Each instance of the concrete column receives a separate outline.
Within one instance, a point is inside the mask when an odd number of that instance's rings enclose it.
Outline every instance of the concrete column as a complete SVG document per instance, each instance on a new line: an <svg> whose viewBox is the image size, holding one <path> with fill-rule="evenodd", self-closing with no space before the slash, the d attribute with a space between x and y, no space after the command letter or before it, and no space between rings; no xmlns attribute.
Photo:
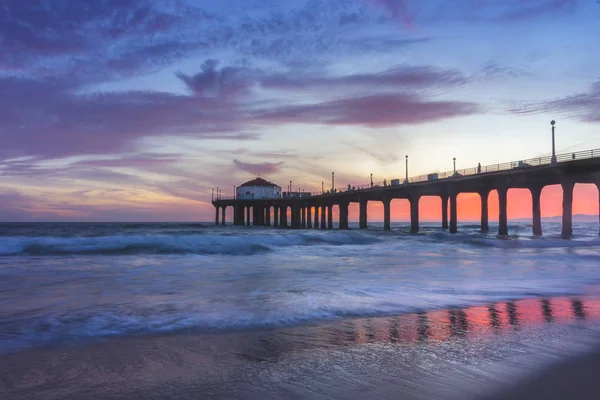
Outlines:
<svg viewBox="0 0 600 400"><path fill-rule="evenodd" d="M226 210L227 206L223 206L221 209L222 211L222 215L221 224L224 225L225 225L226 215Z"/></svg>
<svg viewBox="0 0 600 400"><path fill-rule="evenodd" d="M314 228L317 229L319 228L319 212L320 208L317 204L317 206L315 206L314 225Z"/></svg>
<svg viewBox="0 0 600 400"><path fill-rule="evenodd" d="M333 230L333 205L331 204L326 208L328 209L327 224L327 229L331 230L332 228Z"/></svg>
<svg viewBox="0 0 600 400"><path fill-rule="evenodd" d="M485 233L489 232L489 211L488 204L489 192L490 191L486 190L479 193L481 201L481 232Z"/></svg>
<svg viewBox="0 0 600 400"><path fill-rule="evenodd" d="M307 228L310 229L312 228L312 206L308 206L307 208L306 225Z"/></svg>
<svg viewBox="0 0 600 400"><path fill-rule="evenodd" d="M247 206L245 212L246 210L246 225L249 226L250 224L251 219L250 216L250 206Z"/></svg>
<svg viewBox="0 0 600 400"><path fill-rule="evenodd" d="M280 209L280 227L282 227L286 228L288 225L287 210L287 206L281 206Z"/></svg>
<svg viewBox="0 0 600 400"><path fill-rule="evenodd" d="M339 206L340 211L339 224L339 229L341 230L345 230L349 229L348 218L349 220L349 209L348 211L349 204L347 203L341 203Z"/></svg>
<svg viewBox="0 0 600 400"><path fill-rule="evenodd" d="M419 204L420 196L413 196L408 200L410 201L411 217L411 233L417 233L419 230Z"/></svg>
<svg viewBox="0 0 600 400"><path fill-rule="evenodd" d="M271 226L271 206L266 206L265 211L265 225L267 226Z"/></svg>
<svg viewBox="0 0 600 400"><path fill-rule="evenodd" d="M219 211L220 207L219 206L215 206L215 225L219 225Z"/></svg>
<svg viewBox="0 0 600 400"><path fill-rule="evenodd" d="M563 181L561 184L563 191L563 204L562 227L562 238L570 238L572 235L572 219L573 197L573 191L575 182L571 181Z"/></svg>
<svg viewBox="0 0 600 400"><path fill-rule="evenodd" d="M292 228L296 229L300 227L300 214L298 205L292 205L291 210L292 210L291 215L292 219L291 226Z"/></svg>
<svg viewBox="0 0 600 400"><path fill-rule="evenodd" d="M446 194L440 196L442 201L442 229L444 230L448 229L448 195L444 195Z"/></svg>
<svg viewBox="0 0 600 400"><path fill-rule="evenodd" d="M325 229L327 228L326 223L326 206L321 206L321 229Z"/></svg>
<svg viewBox="0 0 600 400"><path fill-rule="evenodd" d="M238 204L234 206L234 224L238 226L240 225L244 225L244 206Z"/></svg>
<svg viewBox="0 0 600 400"><path fill-rule="evenodd" d="M301 218L301 226L302 228L306 228L306 208L307 207L303 206L300 208Z"/></svg>
<svg viewBox="0 0 600 400"><path fill-rule="evenodd" d="M391 229L391 199L389 198L385 198L382 200L384 207L384 231L390 231Z"/></svg>
<svg viewBox="0 0 600 400"><path fill-rule="evenodd" d="M273 222L274 227L278 227L279 225L279 213L280 207L278 206L274 206L273 209Z"/></svg>
<svg viewBox="0 0 600 400"><path fill-rule="evenodd" d="M497 189L499 200L499 229L498 234L501 236L508 236L508 228L507 205L507 196L508 188L499 188Z"/></svg>
<svg viewBox="0 0 600 400"><path fill-rule="evenodd" d="M457 199L458 193L453 193L449 195L450 205L450 217L449 232L454 234L458 232L457 227Z"/></svg>
<svg viewBox="0 0 600 400"><path fill-rule="evenodd" d="M532 196L532 202L533 224L533 236L542 236L541 213L541 195L542 187L533 187L529 189Z"/></svg>
<svg viewBox="0 0 600 400"><path fill-rule="evenodd" d="M260 217L258 212L259 208L260 207L254 206L252 208L252 224L253 226L257 226L259 225Z"/></svg>
<svg viewBox="0 0 600 400"><path fill-rule="evenodd" d="M368 201L366 200L360 200L359 205L359 228L362 229L367 229L368 223L367 211L367 207Z"/></svg>

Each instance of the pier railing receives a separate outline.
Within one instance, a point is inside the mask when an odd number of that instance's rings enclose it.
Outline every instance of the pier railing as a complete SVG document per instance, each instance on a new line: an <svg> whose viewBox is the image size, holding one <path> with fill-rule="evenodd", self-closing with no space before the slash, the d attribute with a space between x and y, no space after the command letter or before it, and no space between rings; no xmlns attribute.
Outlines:
<svg viewBox="0 0 600 400"><path fill-rule="evenodd" d="M415 183L440 180L495 172L505 171L530 167L548 165L552 164L552 155L503 163L493 164L477 167L461 169L445 172L434 172L429 174L409 177L408 180L393 178L398 180L399 184L395 185L391 184L392 180L353 186L349 188L337 189L335 193L327 192L323 193L327 195L349 192L347 191L365 190L393 186L400 186L409 183ZM566 153L556 155L557 163L583 159L600 158L600 149L593 149L578 152Z"/></svg>
<svg viewBox="0 0 600 400"><path fill-rule="evenodd" d="M434 172L429 174L410 177L407 180L394 178L393 180L397 180L399 184L391 184L392 180L387 180L383 181L353 186L341 189L337 188L333 191L329 190L322 193L306 193L303 197L340 194L355 191L373 189L394 186L400 186L412 183L416 183L468 176L533 167L552 164L552 156L548 155L540 157L521 160L462 169L445 172ZM578 152L566 153L556 155L557 163L583 159L600 158L600 149L593 149ZM229 197L219 196L216 200L235 200L235 197ZM286 198L283 196L276 199Z"/></svg>

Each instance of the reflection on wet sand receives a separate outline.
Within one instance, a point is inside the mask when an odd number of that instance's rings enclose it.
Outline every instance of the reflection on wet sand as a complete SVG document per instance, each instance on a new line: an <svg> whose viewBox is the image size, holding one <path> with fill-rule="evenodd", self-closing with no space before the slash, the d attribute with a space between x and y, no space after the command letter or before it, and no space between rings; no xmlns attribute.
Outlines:
<svg viewBox="0 0 600 400"><path fill-rule="evenodd" d="M324 329L334 341L328 341L329 344L363 344L380 342L399 343L415 343L443 341L459 338L465 338L474 334L498 334L505 330L516 329L548 323L565 323L600 317L600 301L590 300L583 301L576 298L553 298L551 299L531 299L496 303L484 306L409 314L395 317L359 319L339 324L331 324ZM315 334L319 336L320 328L315 328ZM337 331L343 329L343 334Z"/></svg>
<svg viewBox="0 0 600 400"><path fill-rule="evenodd" d="M484 306L475 306L462 309L438 310L397 316L348 320L303 327L287 328L261 333L258 340L241 343L240 354L251 354L256 361L275 359L284 354L304 349L380 343L392 343L404 346L419 345L432 345L453 340L481 341L492 335L497 335L514 330L520 330L545 324L572 323L590 318L600 318L600 300L571 298L559 298L541 299L537 298L523 300L495 303Z"/></svg>
<svg viewBox="0 0 600 400"><path fill-rule="evenodd" d="M469 355L462 349L470 349L471 356L479 358L479 350L495 351L499 334L523 331L527 335L526 328L539 326L546 330L549 324L580 324L586 320L600 320L600 299L557 298L537 299L502 302L460 309L440 310L388 317L345 320L307 326L248 331L239 331L199 334L189 333L109 339L74 347L33 349L0 357L0 392L8 390L8 395L0 397L29 400L32 394L45 393L40 398L56 399L71 398L113 398L109 396L80 396L92 387L115 391L132 390L133 395L118 398L146 398L143 394L157 389L158 381L166 383L158 388L167 391L164 398L191 398L195 396L178 395L184 390L198 391L198 377L202 377L208 398L236 398L226 396L237 390L244 392L244 398L277 398L274 387L295 387L301 393L321 380L321 390L326 391L333 382L342 382L335 389L345 389L350 393L363 393L366 376L370 379L369 388L387 387L390 383L388 374L383 382L378 370L394 371L398 386L392 390L414 390L404 384L419 382L415 376L424 371L428 384L446 373L445 366L432 373L431 365L455 365ZM247 389L255 391L256 397L245 396ZM389 343L394 345L370 348L362 347ZM501 347L496 355L505 354ZM417 392L426 387L419 384ZM375 362L380 368L370 368ZM63 393L73 393L70 398Z"/></svg>

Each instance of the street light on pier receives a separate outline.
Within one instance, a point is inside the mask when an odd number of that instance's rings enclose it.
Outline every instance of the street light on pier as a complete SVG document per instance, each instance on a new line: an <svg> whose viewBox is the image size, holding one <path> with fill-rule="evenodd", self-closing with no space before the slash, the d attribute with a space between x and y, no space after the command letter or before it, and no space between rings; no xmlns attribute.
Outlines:
<svg viewBox="0 0 600 400"><path fill-rule="evenodd" d="M219 187L217 187L217 200L219 200Z"/></svg>
<svg viewBox="0 0 600 400"><path fill-rule="evenodd" d="M456 157L453 158L454 168L454 174L456 174Z"/></svg>
<svg viewBox="0 0 600 400"><path fill-rule="evenodd" d="M322 180L322 194L324 194L324 183Z"/></svg>
<svg viewBox="0 0 600 400"><path fill-rule="evenodd" d="M370 185L372 189L374 185L373 184L373 175L371 172L370 177Z"/></svg>
<svg viewBox="0 0 600 400"><path fill-rule="evenodd" d="M555 121L553 120L551 121L552 131L552 152L551 163L555 163L557 162L557 158L555 152Z"/></svg>
<svg viewBox="0 0 600 400"><path fill-rule="evenodd" d="M292 181L290 180L289 189L290 194L292 191Z"/></svg>
<svg viewBox="0 0 600 400"><path fill-rule="evenodd" d="M214 188L211 188L211 201L214 201Z"/></svg>
<svg viewBox="0 0 600 400"><path fill-rule="evenodd" d="M334 172L332 172L332 186L331 191L334 192L335 185L334 182Z"/></svg>
<svg viewBox="0 0 600 400"><path fill-rule="evenodd" d="M405 155L405 182L403 183L409 183L408 174L408 155Z"/></svg>
<svg viewBox="0 0 600 400"><path fill-rule="evenodd" d="M236 187L234 184L233 188L234 186L233 196L235 200L237 196L236 195Z"/></svg>

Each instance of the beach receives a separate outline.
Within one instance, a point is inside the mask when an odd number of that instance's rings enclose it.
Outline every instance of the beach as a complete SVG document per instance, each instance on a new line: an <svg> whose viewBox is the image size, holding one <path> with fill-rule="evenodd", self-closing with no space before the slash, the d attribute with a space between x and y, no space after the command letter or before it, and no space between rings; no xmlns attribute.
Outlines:
<svg viewBox="0 0 600 400"><path fill-rule="evenodd" d="M510 226L517 234L504 240L465 226L458 235L449 235L432 226L419 235L409 235L399 226L390 234L379 230L338 232L215 227L200 224L80 225L11 226L4 230L0 261L0 398L5 399L461 399L532 398L595 398L595 381L588 371L597 368L600 324L600 296L598 274L600 251L596 224L580 227L573 240L564 241L550 231L544 239L531 238L529 225Z"/></svg>
<svg viewBox="0 0 600 400"><path fill-rule="evenodd" d="M565 298L533 299L460 309L441 310L400 316L348 320L307 326L214 333L184 333L101 339L92 342L67 344L30 350L0 357L0 379L6 399L171 399L182 398L215 399L314 399L400 398L417 399L442 398L566 398L594 398L598 384L593 372L598 365L598 349L594 347L600 327L600 299Z"/></svg>

